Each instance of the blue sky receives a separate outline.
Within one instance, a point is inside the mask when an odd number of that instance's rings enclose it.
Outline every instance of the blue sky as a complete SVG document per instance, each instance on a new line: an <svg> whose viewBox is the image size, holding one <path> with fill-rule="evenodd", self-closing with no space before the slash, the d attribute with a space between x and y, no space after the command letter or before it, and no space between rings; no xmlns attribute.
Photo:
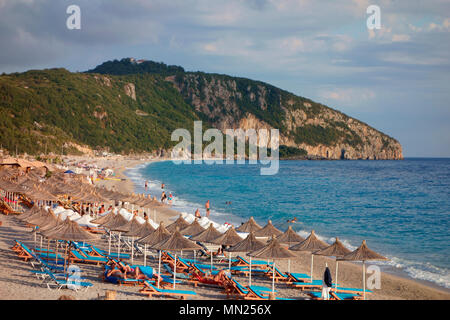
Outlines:
<svg viewBox="0 0 450 320"><path fill-rule="evenodd" d="M86 71L107 60L131 57L153 60L183 66L186 70L222 73L264 81L302 96L313 99L361 120L399 140L406 156L450 157L450 1L438 0L431 1L383 0L379 1L353 0L332 1L302 0L193 1L187 0L158 1L146 0L0 0L0 72L12 72L55 67L64 67L72 71ZM66 9L71 3L81 7L81 30L67 30L66 25ZM379 5L381 12L381 30L368 30L366 24L368 5Z"/></svg>

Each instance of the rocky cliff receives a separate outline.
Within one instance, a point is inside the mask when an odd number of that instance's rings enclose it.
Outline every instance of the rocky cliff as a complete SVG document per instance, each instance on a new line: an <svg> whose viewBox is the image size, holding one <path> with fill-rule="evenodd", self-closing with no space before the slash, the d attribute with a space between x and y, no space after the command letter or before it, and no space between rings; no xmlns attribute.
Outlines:
<svg viewBox="0 0 450 320"><path fill-rule="evenodd" d="M403 159L402 148L398 141L360 121L328 107L305 98L296 96L290 93L264 83L247 79L231 77L223 75L206 74L197 72L165 77L166 81L171 81L187 103L191 104L197 112L204 115L211 125L223 131L228 128L256 129L263 128L269 129L275 128L280 130L280 144L305 150L309 156L317 158L334 159Z"/></svg>

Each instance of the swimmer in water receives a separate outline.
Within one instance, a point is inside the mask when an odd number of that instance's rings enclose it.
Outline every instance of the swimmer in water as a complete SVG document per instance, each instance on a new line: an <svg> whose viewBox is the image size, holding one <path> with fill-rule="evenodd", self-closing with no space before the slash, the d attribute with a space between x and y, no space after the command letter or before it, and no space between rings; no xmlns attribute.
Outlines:
<svg viewBox="0 0 450 320"><path fill-rule="evenodd" d="M297 220L297 218L295 217L292 219L286 221L289 223L295 223Z"/></svg>

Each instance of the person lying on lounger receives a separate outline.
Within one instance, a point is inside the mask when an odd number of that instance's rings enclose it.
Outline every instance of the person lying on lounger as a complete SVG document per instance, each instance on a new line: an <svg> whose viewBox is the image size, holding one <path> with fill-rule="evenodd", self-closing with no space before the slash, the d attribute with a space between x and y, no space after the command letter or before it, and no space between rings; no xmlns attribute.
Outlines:
<svg viewBox="0 0 450 320"><path fill-rule="evenodd" d="M134 268L134 269L127 265L126 265L121 270L115 267L108 271L106 275L108 277L112 276L124 279L125 281L127 278L132 279L140 279L145 280L149 278L143 274L140 270L139 267Z"/></svg>

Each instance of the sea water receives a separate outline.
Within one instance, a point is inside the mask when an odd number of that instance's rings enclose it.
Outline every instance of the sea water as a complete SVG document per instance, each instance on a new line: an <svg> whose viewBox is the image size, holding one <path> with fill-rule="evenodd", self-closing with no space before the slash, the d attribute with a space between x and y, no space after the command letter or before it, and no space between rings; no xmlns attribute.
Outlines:
<svg viewBox="0 0 450 320"><path fill-rule="evenodd" d="M398 161L281 161L278 174L270 176L260 176L260 165L246 164L183 164L177 165L170 161L156 162L139 166L125 172L135 183L137 192L144 192L161 197L161 183L165 184L165 192L174 196L173 209L192 214L198 207L203 217L205 213L204 203L210 199L211 207L210 219L220 223L228 222L238 226L252 215L263 227L270 218L274 225L284 232L288 226L288 219L297 218L297 222L292 225L294 230L305 238L313 228L321 239L331 244L336 236L350 249L355 250L365 238L368 247L390 259L386 262L378 263L385 271L396 270L416 279L429 281L446 288L450 288L449 254L450 250L450 159L426 159L412 158ZM143 185L147 179L149 187L146 192Z"/></svg>

